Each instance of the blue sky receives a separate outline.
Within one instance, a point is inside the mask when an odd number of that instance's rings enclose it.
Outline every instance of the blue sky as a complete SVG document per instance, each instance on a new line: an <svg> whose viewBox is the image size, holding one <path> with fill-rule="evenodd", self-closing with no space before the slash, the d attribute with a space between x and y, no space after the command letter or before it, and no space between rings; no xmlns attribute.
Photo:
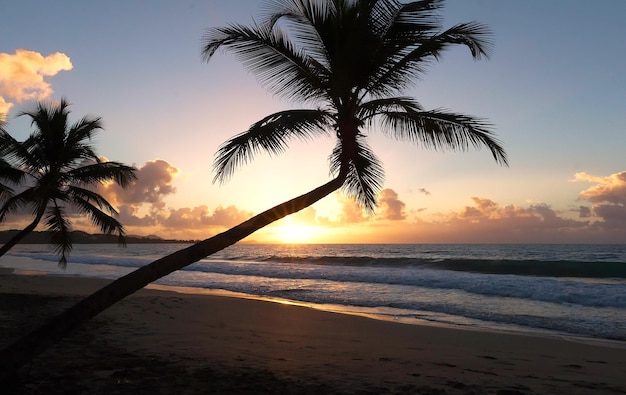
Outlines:
<svg viewBox="0 0 626 395"><path fill-rule="evenodd" d="M377 217L354 216L354 206L339 195L330 197L305 212L266 232L259 240L277 241L297 225L303 235L290 241L340 241L429 242L623 242L626 238L626 163L623 152L626 142L625 80L626 52L624 48L626 4L623 0L583 1L550 1L448 0L443 12L444 26L475 20L489 25L494 32L494 50L491 60L474 62L465 48L451 49L408 94L416 97L427 109L441 107L489 119L510 156L510 167L498 167L486 151L459 153L429 152L373 134L370 143L386 167L386 192ZM231 55L218 53L207 65L200 57L201 39L206 28L234 22L250 23L261 9L259 1L22 1L3 5L3 14L8 16L0 27L0 53L7 59L21 49L46 56L59 52L68 57L73 68L40 78L53 90L48 99L67 97L77 118L87 114L102 116L106 128L95 141L99 152L108 158L137 166L143 173L144 196L110 195L118 204L129 233L200 237L219 231L256 212L311 189L328 179L327 157L334 143L328 139L306 145L298 143L278 158L259 157L223 186L212 184L211 162L219 144L269 113L300 104L283 102L269 95ZM6 72L0 81L0 97L13 105L8 115L8 130L21 140L31 131L25 119L15 119L15 114L34 103L11 94L11 79ZM18 218L1 226L17 226Z"/></svg>

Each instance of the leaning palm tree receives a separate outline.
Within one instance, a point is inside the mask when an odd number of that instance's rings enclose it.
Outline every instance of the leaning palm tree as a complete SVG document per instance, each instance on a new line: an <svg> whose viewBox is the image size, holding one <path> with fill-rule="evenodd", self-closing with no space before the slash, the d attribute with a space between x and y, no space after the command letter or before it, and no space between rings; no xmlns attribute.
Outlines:
<svg viewBox="0 0 626 395"><path fill-rule="evenodd" d="M4 221L7 215L20 209L31 209L33 220L0 248L0 257L31 232L45 219L46 230L50 232L51 243L60 255L59 265L65 267L68 255L72 248L71 223L68 217L68 208L89 216L92 222L107 234L117 233L120 244L124 244L124 228L116 218L117 212L108 201L89 187L103 182L115 182L125 188L135 177L135 168L115 162L101 160L89 143L92 136L102 127L100 118L84 118L73 124L68 124L69 104L64 99L57 105L38 104L35 110L20 113L31 118L36 130L23 142L16 141L4 128L0 129L1 179L15 183L24 181L27 185L20 193L15 193L5 184L3 204L0 208L0 222Z"/></svg>
<svg viewBox="0 0 626 395"><path fill-rule="evenodd" d="M415 143L426 148L464 150L471 146L488 148L498 164L507 164L505 152L485 122L470 116L439 110L424 110L416 100L400 95L402 91L422 76L428 63L439 59L445 49L457 44L467 46L476 60L489 54L489 30L479 23L463 23L442 31L437 13L444 3L438 0L426 0L402 4L395 0L268 0L269 14L262 23L251 26L233 25L208 30L204 38L203 55L208 62L219 48L232 52L273 92L289 99L299 100L318 107L279 112L264 118L220 147L215 158L216 181L226 181L238 166L250 160L259 152L281 153L291 139L308 139L321 135L336 135L337 143L330 155L331 180L320 187L259 214L231 229L153 262L111 283L0 353L0 378L11 372L76 327L118 301L154 281L241 240L262 227L308 206L339 189L356 198L363 208L372 211L376 204L376 196L383 182L383 166L367 144L367 133L379 130L397 139Z"/></svg>

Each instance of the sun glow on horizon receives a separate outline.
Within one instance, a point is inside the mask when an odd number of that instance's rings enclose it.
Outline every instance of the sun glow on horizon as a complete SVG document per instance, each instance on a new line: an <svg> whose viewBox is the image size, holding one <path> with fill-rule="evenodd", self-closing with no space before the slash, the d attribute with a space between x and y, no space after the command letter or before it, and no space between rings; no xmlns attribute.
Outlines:
<svg viewBox="0 0 626 395"><path fill-rule="evenodd" d="M304 244L317 242L322 232L319 226L313 226L294 221L287 216L281 224L272 230L271 234L272 234L271 238L272 242L284 244Z"/></svg>

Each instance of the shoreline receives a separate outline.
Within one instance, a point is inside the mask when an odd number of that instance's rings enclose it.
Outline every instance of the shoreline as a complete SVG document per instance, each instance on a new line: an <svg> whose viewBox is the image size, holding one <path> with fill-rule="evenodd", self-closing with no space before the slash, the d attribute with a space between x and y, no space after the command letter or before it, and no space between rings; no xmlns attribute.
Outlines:
<svg viewBox="0 0 626 395"><path fill-rule="evenodd" d="M387 315L379 315L372 313L362 313L343 309L339 306L333 308L328 305L314 304L273 297L262 296L217 289L156 284L150 284L144 288L183 294L196 295L211 295L221 297L228 297L269 302L303 307L329 313L349 315L386 322L418 326L424 326L449 329L462 331L495 333L556 339L604 347L615 348L626 350L626 341L580 336L546 330L542 331L530 329L508 329L483 326L467 326L435 322L417 318L411 319L394 319Z"/></svg>
<svg viewBox="0 0 626 395"><path fill-rule="evenodd" d="M205 393L213 385L220 385L223 393L354 393L420 393L437 392L451 394L507 392L521 394L543 393L602 394L626 392L626 350L542 336L478 331L384 321L352 315L321 311L310 307L228 296L180 293L150 287L137 292L103 312L52 350L41 355L30 369L31 375L25 385L52 385L59 380L92 389L77 393L107 393L113 388L130 390L148 387L166 394L170 385L182 386L180 393ZM7 342L36 325L33 321L56 313L82 296L98 289L109 280L72 276L7 274L5 270L0 275L0 314L10 319L4 321L2 339Z"/></svg>
<svg viewBox="0 0 626 395"><path fill-rule="evenodd" d="M612 348L626 349L626 341L611 339L582 336L547 330L542 330L531 328L501 328L486 326L474 326L444 323L415 318L411 319L395 319L387 315L353 311L336 306L302 302L274 297L249 294L225 290L196 287L168 285L151 283L143 289L148 289L187 295L204 295L262 301L308 308L324 312L349 315L387 322L421 326L437 327L463 331L470 331L507 334L537 337L543 337ZM4 274L34 276L46 276L101 280L108 283L113 280L96 277L88 277L80 275L71 275L51 273L43 271L0 267L0 275Z"/></svg>

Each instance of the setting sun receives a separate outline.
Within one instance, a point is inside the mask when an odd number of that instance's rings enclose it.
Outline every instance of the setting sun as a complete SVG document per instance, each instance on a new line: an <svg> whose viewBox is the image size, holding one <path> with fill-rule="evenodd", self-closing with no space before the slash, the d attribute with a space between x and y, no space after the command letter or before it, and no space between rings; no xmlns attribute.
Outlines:
<svg viewBox="0 0 626 395"><path fill-rule="evenodd" d="M312 243L316 242L316 238L320 236L320 232L319 227L295 222L290 218L286 218L284 223L277 227L274 231L272 237L274 241L279 243L294 244Z"/></svg>

